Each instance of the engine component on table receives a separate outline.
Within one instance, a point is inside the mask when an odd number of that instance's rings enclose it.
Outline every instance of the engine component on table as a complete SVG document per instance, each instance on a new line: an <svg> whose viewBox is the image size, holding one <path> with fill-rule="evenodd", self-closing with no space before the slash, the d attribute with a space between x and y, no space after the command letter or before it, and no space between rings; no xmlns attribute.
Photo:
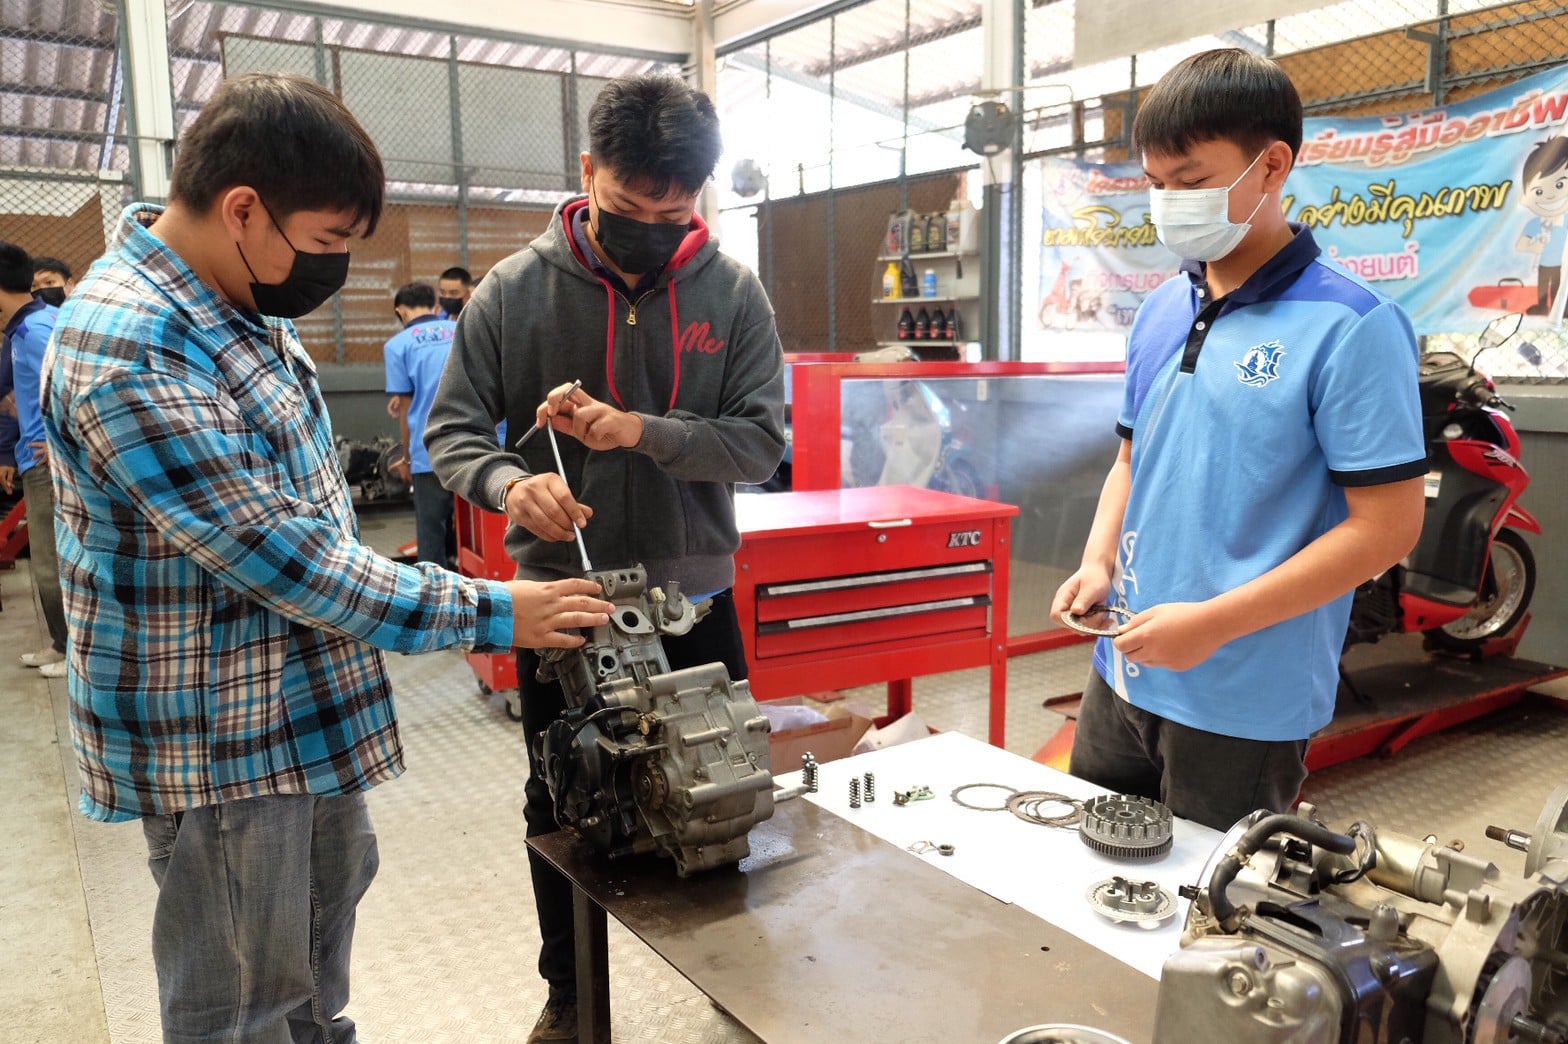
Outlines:
<svg viewBox="0 0 1568 1044"><path fill-rule="evenodd" d="M1007 800L1007 810L1019 818L1038 825L1058 827L1076 826L1082 822L1084 802L1059 793L1042 791L1019 791ZM1053 807L1060 807L1066 811L1053 813L1047 810Z"/></svg>
<svg viewBox="0 0 1568 1044"><path fill-rule="evenodd" d="M818 771L819 767L812 753L808 751L802 755L802 781L806 788L806 793L817 793L819 781Z"/></svg>
<svg viewBox="0 0 1568 1044"><path fill-rule="evenodd" d="M1002 1039L998 1044L1130 1044L1125 1038L1089 1027L1065 1024L1047 1024L1020 1029Z"/></svg>
<svg viewBox="0 0 1568 1044"><path fill-rule="evenodd" d="M608 623L592 629L582 647L541 651L540 680L560 679L568 708L536 740L558 821L612 856L655 850L674 858L679 876L739 861L749 854L748 830L774 813L767 719L760 711L746 681L732 681L722 663L671 671L661 638L687 634L708 606L693 606L673 583L663 590L649 587L645 571L640 567L588 573L615 607Z"/></svg>
<svg viewBox="0 0 1568 1044"><path fill-rule="evenodd" d="M1355 822L1343 833L1332 832L1306 803L1297 817L1257 812L1234 826L1212 856L1197 887L1181 889L1192 900L1180 950L1166 961L1161 975L1154 1044L1187 1044L1196 1035L1237 1044L1275 1044L1286 1041L1451 1044L1568 1041L1568 785L1550 797L1533 835L1492 827L1488 835L1529 853L1523 876L1505 876L1493 863L1433 838L1416 839Z"/></svg>
<svg viewBox="0 0 1568 1044"><path fill-rule="evenodd" d="M1168 853L1173 845L1172 816L1170 810L1158 801L1134 795L1103 795L1084 802L1079 830L1082 842L1092 849L1112 859L1132 861L1156 859Z"/></svg>
<svg viewBox="0 0 1568 1044"><path fill-rule="evenodd" d="M1137 924L1141 927L1154 928L1173 914L1176 908L1175 897L1156 882L1132 880L1119 875L1092 885L1084 897L1095 911L1115 922Z"/></svg>
<svg viewBox="0 0 1568 1044"><path fill-rule="evenodd" d="M893 802L895 806L904 806L915 801L930 800L934 799L934 793L928 785L917 785L906 791L894 791L894 798Z"/></svg>
<svg viewBox="0 0 1568 1044"><path fill-rule="evenodd" d="M863 796L865 803L875 803L875 778L873 773L869 772L865 772L863 776Z"/></svg>
<svg viewBox="0 0 1568 1044"><path fill-rule="evenodd" d="M860 779L857 777L851 777L848 782L849 809L857 809L861 807L860 790Z"/></svg>

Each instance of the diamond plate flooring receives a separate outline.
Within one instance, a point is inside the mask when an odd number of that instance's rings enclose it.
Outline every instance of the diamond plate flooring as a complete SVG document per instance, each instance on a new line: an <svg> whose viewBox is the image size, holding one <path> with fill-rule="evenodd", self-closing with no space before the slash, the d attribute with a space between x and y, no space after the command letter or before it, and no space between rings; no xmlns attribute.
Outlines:
<svg viewBox="0 0 1568 1044"><path fill-rule="evenodd" d="M523 1040L544 998L533 966L537 944L522 840L521 787L526 764L518 726L506 717L501 695L482 696L466 663L455 653L390 658L407 753L407 774L371 792L370 805L381 845L381 873L359 910L351 1010L367 1042L502 1042ZM8 655L0 670L0 690L14 725L28 715L60 750L28 761L0 748L0 785L15 820L56 817L63 826L0 863L0 896L12 903L42 875L62 884L68 896L23 922L7 915L5 933L25 929L76 942L78 959L99 981L88 1004L78 975L67 995L58 960L40 960L13 938L0 944L0 1040L132 1044L159 1040L148 934L155 894L138 826L93 824L60 809L75 806L76 782L64 717L65 686L14 667ZM1365 759L1314 774L1306 790L1332 824L1362 816L1389 830L1462 838L1513 873L1523 858L1483 839L1488 822L1530 830L1546 794L1562 780L1568 713L1534 702L1414 743L1392 760ZM746 1042L755 1040L634 938L611 923L609 938L617 1041ZM1014 659L1009 666L1008 748L1028 756L1055 733L1063 718L1040 705L1046 696L1079 691L1088 669L1090 647L1083 645ZM984 737L986 729L988 673L978 670L916 679L914 706L929 724ZM7 602L0 616L0 648L33 649L40 631L24 600L28 591L25 565L0 576ZM876 708L884 697L879 686L845 693ZM65 1021L45 1017L64 1005L73 1012Z"/></svg>

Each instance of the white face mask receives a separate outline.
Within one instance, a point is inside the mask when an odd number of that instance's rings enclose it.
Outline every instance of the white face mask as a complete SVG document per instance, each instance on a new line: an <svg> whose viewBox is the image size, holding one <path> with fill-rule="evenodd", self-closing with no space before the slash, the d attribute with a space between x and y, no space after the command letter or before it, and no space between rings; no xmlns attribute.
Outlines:
<svg viewBox="0 0 1568 1044"><path fill-rule="evenodd" d="M1250 222L1269 194L1264 195L1244 222L1234 223L1229 220L1229 193L1250 171L1264 153L1260 152L1236 180L1227 188L1175 190L1150 188L1150 216L1161 242L1182 258L1206 262L1219 260L1233 251L1252 227Z"/></svg>

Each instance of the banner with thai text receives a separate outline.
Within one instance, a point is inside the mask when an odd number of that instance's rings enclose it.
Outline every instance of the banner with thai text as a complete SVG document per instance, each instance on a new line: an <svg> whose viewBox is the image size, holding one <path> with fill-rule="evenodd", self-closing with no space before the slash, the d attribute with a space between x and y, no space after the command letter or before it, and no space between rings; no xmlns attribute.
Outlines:
<svg viewBox="0 0 1568 1044"><path fill-rule="evenodd" d="M1440 108L1393 116L1308 119L1298 163L1287 181L1282 202L1287 218L1310 227L1327 257L1358 274L1407 308L1419 333L1474 332L1497 315L1516 310L1561 317L1565 297L1558 292L1568 243L1568 70L1567 65L1518 81L1507 88ZM1143 296L1176 270L1177 260L1158 241L1148 217L1147 183L1138 163L1098 165L1053 158L1042 161L1043 203L1039 321L1046 329L1125 329Z"/></svg>

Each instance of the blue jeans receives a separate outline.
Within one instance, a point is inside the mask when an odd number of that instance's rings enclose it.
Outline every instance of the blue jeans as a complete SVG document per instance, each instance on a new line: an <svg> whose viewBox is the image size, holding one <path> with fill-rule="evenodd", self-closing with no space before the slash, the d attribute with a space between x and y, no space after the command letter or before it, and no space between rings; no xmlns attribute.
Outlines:
<svg viewBox="0 0 1568 1044"><path fill-rule="evenodd" d="M348 1044L356 1040L353 1020L339 1014L348 1001L351 944L357 903L367 890L378 866L377 846L363 794L344 796L279 795L232 802L143 819L151 871L159 887L153 925L153 953L158 979L164 1040L170 1044L223 1041L238 1044Z"/></svg>

